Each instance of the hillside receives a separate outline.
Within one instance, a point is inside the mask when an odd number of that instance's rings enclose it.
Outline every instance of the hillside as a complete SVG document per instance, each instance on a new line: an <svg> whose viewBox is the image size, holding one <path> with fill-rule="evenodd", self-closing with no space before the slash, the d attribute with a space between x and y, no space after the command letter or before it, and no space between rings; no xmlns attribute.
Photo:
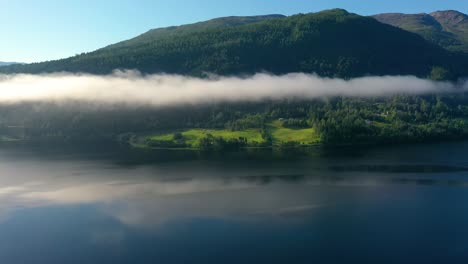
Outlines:
<svg viewBox="0 0 468 264"><path fill-rule="evenodd" d="M116 69L136 69L146 73L169 73L201 76L207 72L224 75L247 74L264 71L279 74L291 72L314 72L324 76L347 78L366 75L388 75L411 74L427 78L434 66L439 66L448 70L451 78L466 75L468 59L451 53L426 41L418 35L381 23L374 19L353 14L340 9L308 14L302 14L286 17L277 15L258 17L227 17L190 25L152 30L133 39L112 45L92 52L61 60L25 65L16 65L0 69L4 73L38 73L63 71L107 74Z"/></svg>
<svg viewBox="0 0 468 264"><path fill-rule="evenodd" d="M166 38L175 37L186 34L198 32L211 29L219 29L250 24L259 22L270 19L281 18L286 17L282 15L265 15L263 16L243 16L245 17L235 16L218 18L202 22L192 24L153 29L132 39L120 42L107 47L104 49L116 49L149 44L155 41Z"/></svg>
<svg viewBox="0 0 468 264"><path fill-rule="evenodd" d="M391 13L375 15L374 17L381 22L395 26L418 34L433 43L441 46L449 50L454 51L468 52L468 17L467 15L457 11L450 10L448 11L439 11L428 14L423 13L419 14L411 14Z"/></svg>
<svg viewBox="0 0 468 264"><path fill-rule="evenodd" d="M5 66L16 64L18 63L12 62L1 62L0 60L0 67Z"/></svg>

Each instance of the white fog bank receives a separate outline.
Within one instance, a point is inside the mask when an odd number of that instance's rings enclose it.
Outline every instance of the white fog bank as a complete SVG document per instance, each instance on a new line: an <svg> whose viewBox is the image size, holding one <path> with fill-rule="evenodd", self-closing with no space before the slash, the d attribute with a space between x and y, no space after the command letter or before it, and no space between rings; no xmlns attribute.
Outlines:
<svg viewBox="0 0 468 264"><path fill-rule="evenodd" d="M84 74L71 74L65 73L57 74L35 75L20 74L14 75L0 75L0 103L10 103L40 101L58 101L71 100L102 103L110 103L141 104L159 106L216 102L254 101L266 99L278 99L291 98L312 99L321 97L344 96L355 97L386 96L398 94L417 95L421 94L458 92L468 90L468 81L456 84L448 82L437 82L410 76L361 77L349 80L326 78L322 78L312 74L295 73L278 76L266 74L258 74L248 77L213 77L204 79L175 75L145 75L132 71L125 71L103 76Z"/></svg>

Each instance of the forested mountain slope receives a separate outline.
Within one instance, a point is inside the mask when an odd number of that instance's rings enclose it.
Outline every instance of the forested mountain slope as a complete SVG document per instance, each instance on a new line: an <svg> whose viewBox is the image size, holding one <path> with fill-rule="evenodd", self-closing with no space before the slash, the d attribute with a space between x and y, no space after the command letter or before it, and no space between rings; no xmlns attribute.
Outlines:
<svg viewBox="0 0 468 264"><path fill-rule="evenodd" d="M382 22L419 34L427 40L433 43L441 46L451 51L468 52L468 15L454 10L449 10L447 11L439 11L428 14L423 13L419 14L412 14L390 13L376 15L373 17Z"/></svg>
<svg viewBox="0 0 468 264"><path fill-rule="evenodd" d="M205 73L213 73L223 75L248 74L265 71L277 74L293 72L313 72L323 76L347 78L368 75L416 75L422 77L429 76L434 66L446 69L446 78L454 78L465 75L468 70L468 57L452 53L425 40L416 34L379 22L373 18L356 15L340 9L334 9L320 12L283 17L278 15L259 17L228 17L191 25L153 30L133 39L103 48L96 51L61 60L25 65L14 65L0 69L1 73L83 72L97 74L107 74L116 69L135 69L147 73L168 73L201 76Z"/></svg>

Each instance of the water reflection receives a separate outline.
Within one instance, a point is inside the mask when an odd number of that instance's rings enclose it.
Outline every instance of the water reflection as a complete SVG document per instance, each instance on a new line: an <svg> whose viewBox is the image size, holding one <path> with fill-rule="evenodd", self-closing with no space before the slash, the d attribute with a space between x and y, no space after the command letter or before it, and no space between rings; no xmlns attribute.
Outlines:
<svg viewBox="0 0 468 264"><path fill-rule="evenodd" d="M213 171L192 171L198 177L191 177L184 169L164 168L171 171L171 176L153 167L130 168L108 167L103 170L89 170L94 164L73 162L77 169L74 174L62 174L61 170L48 172L50 166L44 166L45 171L35 167L31 169L23 166L15 171L16 175L28 175L27 179L16 178L15 183L11 182L10 176L0 176L0 181L9 183L0 189L0 198L3 211L15 208L42 207L54 205L69 205L92 204L98 205L108 213L123 223L130 225L154 226L175 219L206 217L245 219L258 217L262 214L275 215L285 215L289 212L307 211L322 205L320 200L314 204L308 185L318 183L303 176L291 175L263 176L214 177ZM53 166L58 167L67 165L55 162ZM33 178L30 173L34 171Z"/></svg>
<svg viewBox="0 0 468 264"><path fill-rule="evenodd" d="M157 158L154 163L134 164L131 159L123 159L114 152L79 152L40 148L36 150L16 148L0 150L0 207L4 218L12 210L20 208L35 208L64 205L95 205L108 215L127 225L153 227L177 219L202 218L221 218L243 220L263 220L266 216L270 222L273 218L284 218L290 215L307 217L315 209L346 201L328 199L337 193L340 187L352 187L347 192L370 188L387 188L391 185L414 185L467 186L466 167L459 165L441 165L421 164L417 162L385 164L372 164L376 158L363 155L342 156L338 159L330 159L328 149L326 155L312 154L313 158L292 161L277 159L274 163L270 160L230 159L194 159L191 152L187 158L162 163ZM43 151L43 155L36 155L39 150ZM393 161L385 158L386 163Z"/></svg>
<svg viewBox="0 0 468 264"><path fill-rule="evenodd" d="M50 146L0 147L0 263L289 263L293 257L296 263L365 263L369 261L376 263L427 263L434 260L455 263L465 259L468 246L468 208L465 202L468 197L468 145L464 143L379 149L342 150L318 149L304 155L283 157L273 152L228 153L218 156L209 153L177 152L140 152L97 146L81 149L75 146L68 148Z"/></svg>

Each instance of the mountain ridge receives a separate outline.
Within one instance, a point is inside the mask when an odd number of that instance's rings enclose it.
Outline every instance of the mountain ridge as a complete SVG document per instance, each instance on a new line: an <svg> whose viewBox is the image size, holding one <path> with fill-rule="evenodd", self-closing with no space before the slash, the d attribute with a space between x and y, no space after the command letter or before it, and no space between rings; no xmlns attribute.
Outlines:
<svg viewBox="0 0 468 264"><path fill-rule="evenodd" d="M133 38L109 45L103 48L117 47L131 45L134 41L141 42L153 41L156 39L167 37L183 33L188 30L193 31L202 31L207 29L223 27L228 27L244 25L252 23L260 22L264 20L270 19L283 18L287 16L276 14L268 14L270 15L246 16L235 16L221 17L199 22L181 25L150 29L150 30Z"/></svg>
<svg viewBox="0 0 468 264"><path fill-rule="evenodd" d="M468 19L468 15L465 14L461 12L454 10L441 10L443 11L439 11L431 12L430 15L438 20L443 21L443 20L456 24L465 23Z"/></svg>
<svg viewBox="0 0 468 264"><path fill-rule="evenodd" d="M433 67L442 67L453 76L465 75L467 60L428 42L418 35L377 21L373 18L350 13L342 9L333 9L315 13L301 14L286 17L279 15L248 17L225 17L188 25L151 30L130 40L120 42L91 52L60 60L26 65L17 65L1 68L0 73L41 73L65 71L99 74L108 74L117 69L135 69L145 73L164 73L200 76L207 72L224 75L250 74L263 71L279 74L294 72L303 72L316 73L322 76L347 78L371 75L414 75L424 77L429 76Z"/></svg>
<svg viewBox="0 0 468 264"><path fill-rule="evenodd" d="M427 40L433 43L452 51L468 53L468 15L455 10L446 10L442 11L437 11L430 13L409 14L397 13L384 13L371 16L383 23L389 24L420 35Z"/></svg>
<svg viewBox="0 0 468 264"><path fill-rule="evenodd" d="M15 64L19 64L21 63L13 62L4 62L0 61L0 67L5 66L13 65Z"/></svg>

